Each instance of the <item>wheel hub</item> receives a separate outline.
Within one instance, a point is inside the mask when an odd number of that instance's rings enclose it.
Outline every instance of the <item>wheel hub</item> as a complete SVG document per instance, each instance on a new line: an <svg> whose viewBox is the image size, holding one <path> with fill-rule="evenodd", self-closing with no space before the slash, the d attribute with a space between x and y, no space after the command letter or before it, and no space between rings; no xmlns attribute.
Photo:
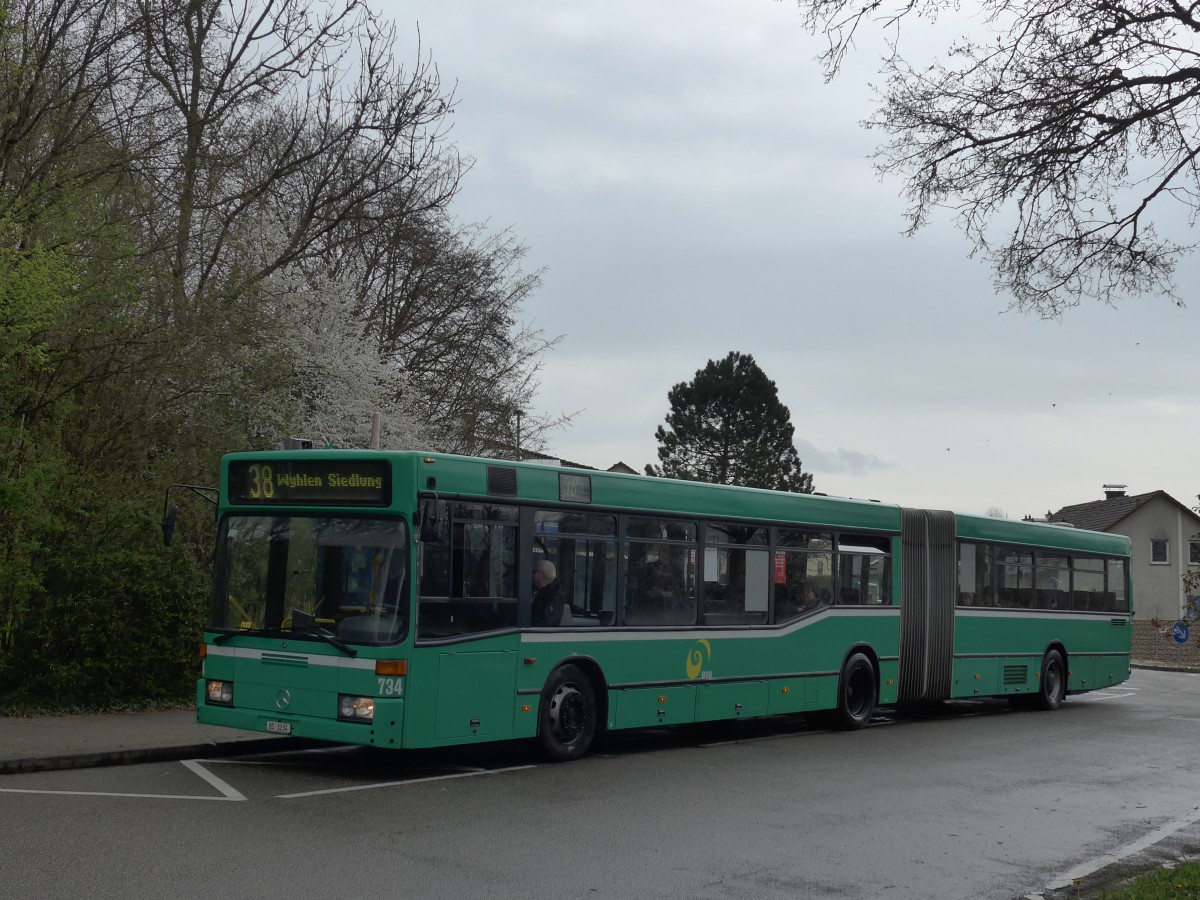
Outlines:
<svg viewBox="0 0 1200 900"><path fill-rule="evenodd" d="M549 706L549 721L554 733L569 743L583 732L586 720L586 701L583 694L571 684L563 684L555 693Z"/></svg>

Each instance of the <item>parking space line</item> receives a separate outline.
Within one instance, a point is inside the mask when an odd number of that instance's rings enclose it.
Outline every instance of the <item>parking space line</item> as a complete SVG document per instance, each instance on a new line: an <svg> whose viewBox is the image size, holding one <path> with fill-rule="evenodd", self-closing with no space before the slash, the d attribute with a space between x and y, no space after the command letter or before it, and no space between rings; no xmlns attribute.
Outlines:
<svg viewBox="0 0 1200 900"><path fill-rule="evenodd" d="M11 793L74 796L113 797L150 799L185 800L212 801L226 802L246 799L242 797L181 795L86 791L46 790L34 789L12 789L2 788L0 792Z"/></svg>
<svg viewBox="0 0 1200 900"><path fill-rule="evenodd" d="M522 765L497 769L469 771L404 780L344 787L276 795L276 799L292 799L323 795L369 790L416 784L427 782L495 774L537 768L537 765Z"/></svg>
<svg viewBox="0 0 1200 900"><path fill-rule="evenodd" d="M246 797L227 783L203 767L200 760L183 760L183 765L217 790L227 799L231 800L244 801Z"/></svg>
<svg viewBox="0 0 1200 900"><path fill-rule="evenodd" d="M1 793L13 793L70 796L83 796L121 798L181 800L232 802L245 801L247 798L231 786L203 768L198 760L185 760L183 765L219 792L221 796L158 794L127 792L83 791L0 788Z"/></svg>
<svg viewBox="0 0 1200 900"><path fill-rule="evenodd" d="M312 769L312 763L300 761L283 761L255 759L220 758L200 760L205 766L222 765L279 768L297 768ZM482 767L444 765L446 766L426 765L419 767L426 770L443 771L454 773L480 773L487 770Z"/></svg>

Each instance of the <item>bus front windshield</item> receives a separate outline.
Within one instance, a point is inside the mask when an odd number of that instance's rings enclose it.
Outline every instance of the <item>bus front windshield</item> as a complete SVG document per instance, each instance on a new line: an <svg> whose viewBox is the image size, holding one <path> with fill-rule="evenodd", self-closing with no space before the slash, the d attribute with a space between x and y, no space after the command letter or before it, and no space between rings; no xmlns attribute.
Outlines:
<svg viewBox="0 0 1200 900"><path fill-rule="evenodd" d="M231 516L223 520L217 547L215 588L209 623L210 630L238 633L286 633L290 636L368 644L383 644L404 640L408 625L408 530L405 521L324 516Z"/></svg>

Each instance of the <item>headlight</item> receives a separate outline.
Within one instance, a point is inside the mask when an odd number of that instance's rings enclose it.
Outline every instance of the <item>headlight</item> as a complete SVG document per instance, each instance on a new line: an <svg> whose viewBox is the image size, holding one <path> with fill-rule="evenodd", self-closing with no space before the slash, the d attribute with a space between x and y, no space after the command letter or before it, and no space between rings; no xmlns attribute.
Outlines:
<svg viewBox="0 0 1200 900"><path fill-rule="evenodd" d="M374 698L340 695L338 702L338 715L339 719L368 723L373 721L375 702Z"/></svg>
<svg viewBox="0 0 1200 900"><path fill-rule="evenodd" d="M208 680L206 684L206 690L207 702L211 704L228 705L233 705L233 686L232 682L216 680Z"/></svg>

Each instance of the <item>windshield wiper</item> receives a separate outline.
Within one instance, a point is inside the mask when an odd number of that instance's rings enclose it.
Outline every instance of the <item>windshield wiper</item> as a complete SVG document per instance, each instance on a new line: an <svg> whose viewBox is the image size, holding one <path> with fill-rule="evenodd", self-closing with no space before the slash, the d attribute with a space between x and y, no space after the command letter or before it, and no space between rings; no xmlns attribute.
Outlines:
<svg viewBox="0 0 1200 900"><path fill-rule="evenodd" d="M214 645L219 645L225 642L235 636L254 634L261 634L262 630L237 630L235 631L228 631L218 634L213 640Z"/></svg>
<svg viewBox="0 0 1200 900"><path fill-rule="evenodd" d="M326 642L353 658L357 657L357 651L347 645L331 633L316 624L310 625L294 626L289 629L271 628L249 629L225 632L217 635L212 642L218 645L236 636L252 636L285 637L294 635L301 637L313 637Z"/></svg>
<svg viewBox="0 0 1200 900"><path fill-rule="evenodd" d="M357 651L347 645L330 632L318 625L305 625L298 627L294 625L289 633L307 636L312 636L325 641L343 652L352 658L357 657Z"/></svg>

